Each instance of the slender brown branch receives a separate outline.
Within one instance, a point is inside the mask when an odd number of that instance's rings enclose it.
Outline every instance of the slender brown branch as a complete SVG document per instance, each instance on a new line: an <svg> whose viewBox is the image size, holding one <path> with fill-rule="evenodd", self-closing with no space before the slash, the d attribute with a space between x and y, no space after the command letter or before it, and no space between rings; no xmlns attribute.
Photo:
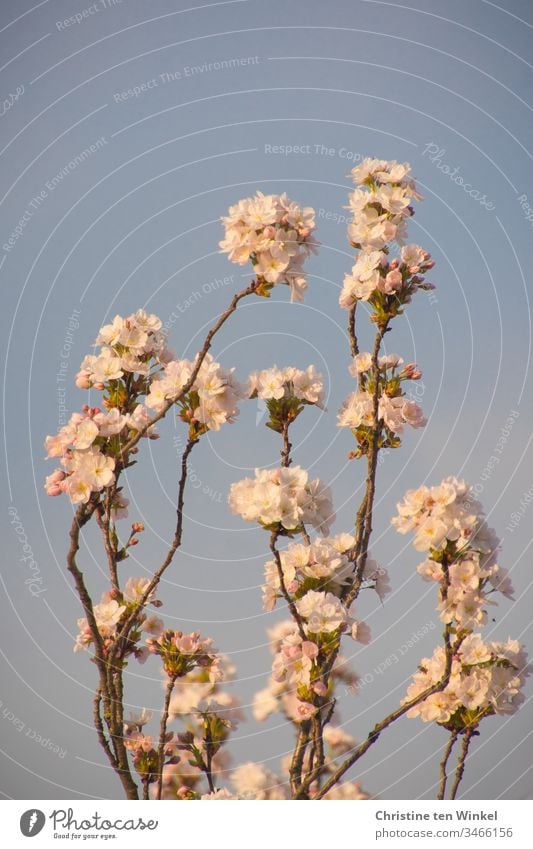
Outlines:
<svg viewBox="0 0 533 849"><path fill-rule="evenodd" d="M77 554L79 550L79 542L81 529L88 523L97 507L99 501L95 500L85 504L81 504L78 508L73 519L69 533L70 545L67 555L67 567L74 579L76 589L84 610L95 648L95 661L100 671L105 675L105 665L102 639L95 619L92 600L86 586L83 575L77 564Z"/></svg>
<svg viewBox="0 0 533 849"><path fill-rule="evenodd" d="M379 400L380 396L379 373L379 354L382 340L388 329L389 320L386 320L379 325L375 338L372 355L372 369L374 384L372 396L373 412L373 421L372 436L367 457L367 471L366 488L364 496L356 517L356 531L354 549L352 555L357 566L354 580L351 587L345 595L344 601L348 610L358 594L362 583L372 529L373 511L375 494L377 466L379 451L379 439L381 429L379 419Z"/></svg>
<svg viewBox="0 0 533 849"><path fill-rule="evenodd" d="M104 510L104 506L100 503L95 512L97 522L101 530L109 568L111 584L115 589L119 590L119 585L117 565L116 552L111 540L110 525L110 517L108 504ZM109 502L109 493L106 493L106 501Z"/></svg>
<svg viewBox="0 0 533 849"><path fill-rule="evenodd" d="M109 742L106 736L102 719L101 712L102 693L100 687L95 691L95 696L93 702L93 719L95 727L97 731L99 742L107 756L113 769L117 771L118 765L116 757L112 750Z"/></svg>
<svg viewBox="0 0 533 849"><path fill-rule="evenodd" d="M188 380L177 396L168 400L157 415L151 418L150 422L134 434L121 448L121 464L127 463L127 455L145 434L149 428L163 418L171 407L182 399L190 391L199 372L206 355L209 351L213 338L230 316L235 312L240 301L247 296L254 293L257 288L257 281L253 280L250 285L235 295L229 305L206 335L203 345L197 356L195 365Z"/></svg>
<svg viewBox="0 0 533 849"><path fill-rule="evenodd" d="M286 588L281 560L280 554L277 548L276 544L278 536L278 532L274 531L271 534L269 547L274 557L277 568L278 575L280 583L280 588L283 596L286 601L293 619L297 625L299 633L303 640L306 640L307 638L304 628L304 622L298 611L294 601Z"/></svg>
<svg viewBox="0 0 533 849"><path fill-rule="evenodd" d="M161 800L163 781L164 753L166 733L169 713L170 702L177 675L169 676L165 690L165 699L161 718L158 748L158 767L159 779L157 791L157 799Z"/></svg>
<svg viewBox="0 0 533 849"><path fill-rule="evenodd" d="M292 462L290 457L290 453L292 446L289 440L288 434L289 432L289 421L284 421L282 429L282 433L283 447L281 451L281 466L288 468Z"/></svg>
<svg viewBox="0 0 533 849"><path fill-rule="evenodd" d="M300 792L302 777L302 772L305 754L310 736L310 724L309 720L305 720L300 725L295 748L293 754L289 771L290 786L293 799L298 798Z"/></svg>
<svg viewBox="0 0 533 849"><path fill-rule="evenodd" d="M171 563L177 550L182 543L184 498L187 475L187 464L189 456L198 440L189 438L182 456L181 465L181 476L178 489L178 495L176 513L177 517L175 534L171 545L163 561L153 576L139 600L136 607L121 625L113 646L110 651L110 658L114 659L126 642L131 631L137 623L140 615L149 597L157 586L162 576Z"/></svg>
<svg viewBox="0 0 533 849"><path fill-rule="evenodd" d="M438 800L442 800L445 798L445 794L447 781L447 765L459 733L454 729L450 734L447 744L445 748L442 760L440 764L440 777L439 792L437 798Z"/></svg>
<svg viewBox="0 0 533 849"><path fill-rule="evenodd" d="M355 330L355 326L357 302L356 302L349 308L348 319L348 335L352 357L356 357L359 352L358 342Z"/></svg>
<svg viewBox="0 0 533 849"><path fill-rule="evenodd" d="M461 751L458 761L454 779L450 794L450 800L455 800L458 789L464 773L466 758L467 758L471 739L475 734L476 732L475 726L467 729L464 734Z"/></svg>

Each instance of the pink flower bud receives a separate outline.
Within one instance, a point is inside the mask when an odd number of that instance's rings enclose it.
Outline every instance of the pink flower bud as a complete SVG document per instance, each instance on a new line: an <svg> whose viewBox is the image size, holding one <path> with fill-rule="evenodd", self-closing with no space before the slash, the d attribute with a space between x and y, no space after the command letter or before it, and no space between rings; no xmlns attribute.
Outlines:
<svg viewBox="0 0 533 849"><path fill-rule="evenodd" d="M88 389L91 387L91 383L89 375L86 371L79 371L76 375L75 379L75 383L78 388L83 389Z"/></svg>

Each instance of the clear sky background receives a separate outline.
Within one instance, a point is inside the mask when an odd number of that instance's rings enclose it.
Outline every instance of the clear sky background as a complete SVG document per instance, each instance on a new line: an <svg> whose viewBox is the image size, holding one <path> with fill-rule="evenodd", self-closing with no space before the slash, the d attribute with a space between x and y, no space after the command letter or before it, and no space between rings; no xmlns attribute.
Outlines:
<svg viewBox="0 0 533 849"><path fill-rule="evenodd" d="M501 599L485 632L487 638L519 638L531 647L531 549L532 501L530 269L533 257L532 155L533 8L527 0L423 2L239 0L219 3L62 0L3 0L0 11L1 80L0 211L1 339L5 365L2 515L1 793L14 798L119 798L122 790L97 744L90 713L95 671L87 655L72 652L80 606L64 564L72 505L44 495L44 436L57 430L61 388L70 414L87 400L72 381L102 322L142 307L174 321L170 341L178 355L193 356L208 327L247 278L217 250L221 215L240 198L256 191L285 192L316 209L321 254L309 262L309 289L303 305L288 304L288 289L278 287L270 300L247 300L216 339L213 353L243 377L253 368L314 363L326 376L328 413L307 409L294 427L294 460L332 484L338 516L335 531L351 529L364 466L347 460L352 436L336 427L336 411L353 386L339 288L352 263L344 225L327 213L344 214L351 167L365 155L410 161L424 196L409 232L435 256L435 299L420 293L387 337L387 350L419 362L425 374L418 387L429 422L425 430L407 433L402 450L390 453L381 466L372 553L390 572L393 591L383 606L368 592L356 606L374 632L369 648L346 641L345 652L367 683L357 697L342 696L339 713L347 730L359 739L402 698L415 665L441 640L434 591L414 570L421 557L389 525L403 491L454 473L477 485L492 524L503 539L502 564L511 570L517 602ZM250 401L236 424L204 439L193 455L184 544L160 591L168 624L211 635L239 668L234 686L246 705L266 681L271 664L264 629L284 617L282 610L266 615L261 608L262 567L268 553L266 533L228 513L227 488L255 467L277 464L279 443ZM351 775L380 798L435 798L444 730L406 718L387 731ZM472 748L462 789L463 798L533 798L531 689L519 715L487 719ZM130 520L144 520L147 530L123 574L143 574L157 565L173 527L178 459L174 440L184 432L171 418L160 427L161 440L143 444L141 462L129 473ZM232 746L235 762L260 759L275 771L292 738L278 716L263 724L243 723ZM151 661L128 674L128 704L160 710L162 693L157 663ZM98 538L88 531L79 560L96 597L106 586ZM24 561L8 508L16 509L42 578L37 598L28 591L29 563ZM70 343L66 383L57 379L72 310L79 310L79 324ZM100 138L92 156L47 187L69 162ZM21 236L10 247L8 239L29 209ZM274 146L305 146L298 154L273 153ZM248 63L216 70L213 63L246 58ZM454 168L471 188L469 194L448 176ZM406 651L405 643L425 625L428 632ZM85 9L86 17L68 27L61 22ZM62 749L58 755L39 743L36 734ZM371 343L369 326L362 331L363 348Z"/></svg>

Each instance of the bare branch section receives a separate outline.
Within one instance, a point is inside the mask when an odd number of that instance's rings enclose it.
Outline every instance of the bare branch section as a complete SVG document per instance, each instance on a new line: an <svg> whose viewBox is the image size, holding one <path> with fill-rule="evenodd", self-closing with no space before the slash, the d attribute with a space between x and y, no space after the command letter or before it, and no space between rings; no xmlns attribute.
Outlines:
<svg viewBox="0 0 533 849"><path fill-rule="evenodd" d="M465 765L472 737L477 733L475 727L471 727L464 732L462 747L458 762L450 795L450 800L455 800L461 782L464 774Z"/></svg>
<svg viewBox="0 0 533 849"><path fill-rule="evenodd" d="M165 690L165 697L160 725L160 731L158 745L158 768L159 780L157 790L157 800L161 799L163 784L164 753L165 747L170 704L171 698L177 677L177 675L173 676L169 676Z"/></svg>
<svg viewBox="0 0 533 849"><path fill-rule="evenodd" d="M439 791L437 797L438 800L443 800L445 796L447 781L447 765L458 736L458 732L454 730L450 734L447 744L445 748L442 760L440 764L440 776Z"/></svg>

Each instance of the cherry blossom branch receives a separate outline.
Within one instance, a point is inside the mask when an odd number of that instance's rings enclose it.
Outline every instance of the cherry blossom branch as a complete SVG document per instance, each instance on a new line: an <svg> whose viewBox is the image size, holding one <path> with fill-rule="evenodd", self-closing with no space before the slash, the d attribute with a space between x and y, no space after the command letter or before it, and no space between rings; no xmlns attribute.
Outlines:
<svg viewBox="0 0 533 849"><path fill-rule="evenodd" d="M227 320L236 310L239 303L242 299L256 291L258 284L255 279L250 285L235 295L227 308L207 334L202 347L197 356L194 367L189 378L178 394L166 402L157 415L153 417L122 446L120 452L123 468L127 459L127 455L152 426L162 419L173 405L179 402L191 389L198 375L204 360L210 349L213 338Z"/></svg>
<svg viewBox="0 0 533 849"><path fill-rule="evenodd" d="M372 355L372 371L374 378L374 386L372 395L373 415L372 437L367 457L367 473L365 493L356 517L356 536L352 555L357 566L354 580L344 599L345 604L348 609L357 597L360 589L368 553L369 543L372 530L372 525L379 446L380 427L379 420L379 400L380 396L379 373L379 354L383 338L389 329L389 318L378 325L378 330L375 337Z"/></svg>
<svg viewBox="0 0 533 849"><path fill-rule="evenodd" d="M292 446L290 442L288 436L290 423L287 419L283 423L281 432L282 436L283 443L283 447L281 451L281 463L282 467L288 468L292 462L290 458L290 453Z"/></svg>
<svg viewBox="0 0 533 849"><path fill-rule="evenodd" d="M447 781L447 764L458 736L458 730L453 730L450 734L448 742L445 748L443 757L440 766L440 777L439 792L437 798L438 800L442 800L445 798L445 794Z"/></svg>

